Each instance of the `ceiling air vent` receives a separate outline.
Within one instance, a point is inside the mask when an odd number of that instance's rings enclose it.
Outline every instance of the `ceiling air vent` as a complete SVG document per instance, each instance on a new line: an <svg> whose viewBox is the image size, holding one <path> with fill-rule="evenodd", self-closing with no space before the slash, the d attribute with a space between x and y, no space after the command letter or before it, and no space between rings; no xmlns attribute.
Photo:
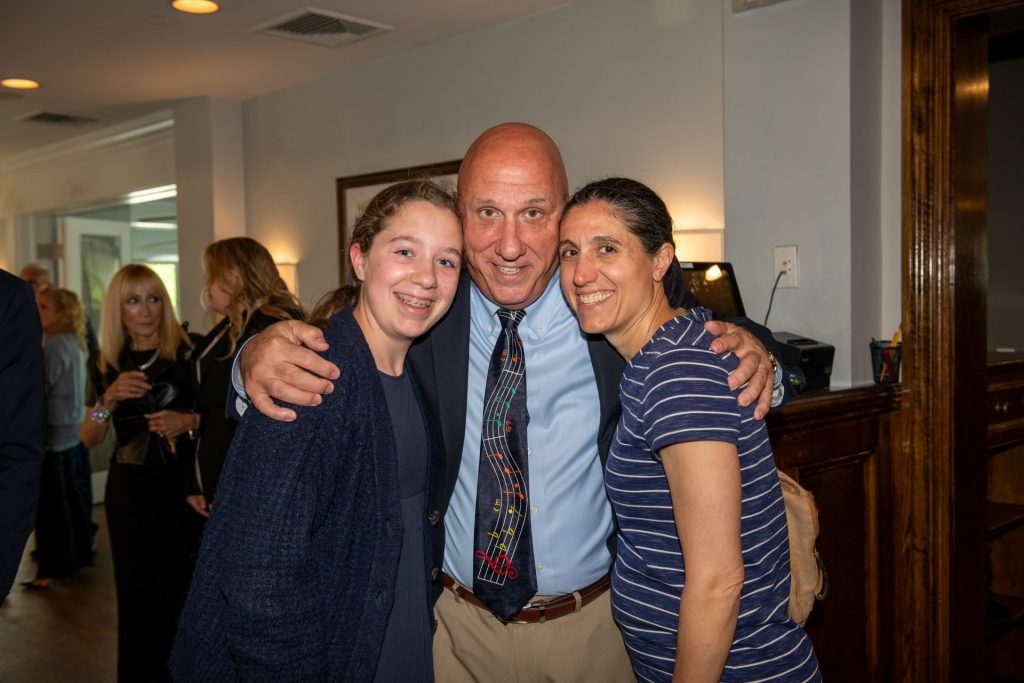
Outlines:
<svg viewBox="0 0 1024 683"><path fill-rule="evenodd" d="M69 126L81 126L96 123L99 119L83 116L44 111L37 111L18 118L19 121L27 121Z"/></svg>
<svg viewBox="0 0 1024 683"><path fill-rule="evenodd" d="M254 31L274 36L292 39L327 47L336 47L380 33L393 30L393 27L344 15L313 8L308 8L279 17L256 27Z"/></svg>

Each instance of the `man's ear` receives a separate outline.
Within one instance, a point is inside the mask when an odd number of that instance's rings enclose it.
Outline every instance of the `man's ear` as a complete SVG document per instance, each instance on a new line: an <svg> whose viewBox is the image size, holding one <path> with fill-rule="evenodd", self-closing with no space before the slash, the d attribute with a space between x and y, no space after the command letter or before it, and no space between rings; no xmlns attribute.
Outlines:
<svg viewBox="0 0 1024 683"><path fill-rule="evenodd" d="M350 245L349 255L353 268L353 276L360 282L365 280L365 264L366 256L358 243L354 242Z"/></svg>
<svg viewBox="0 0 1024 683"><path fill-rule="evenodd" d="M654 254L654 271L653 273L655 282L661 282L670 268L672 262L675 258L675 250L673 245L668 243L663 243Z"/></svg>

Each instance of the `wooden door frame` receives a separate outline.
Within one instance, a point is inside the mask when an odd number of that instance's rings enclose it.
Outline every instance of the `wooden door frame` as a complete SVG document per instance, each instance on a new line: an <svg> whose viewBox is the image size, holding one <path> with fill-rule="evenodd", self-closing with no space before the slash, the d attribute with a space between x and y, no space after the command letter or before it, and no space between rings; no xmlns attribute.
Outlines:
<svg viewBox="0 0 1024 683"><path fill-rule="evenodd" d="M933 681L972 680L986 671L987 595L985 540L985 390L987 258L985 251L987 87L987 26L984 14L1024 4L1021 0L905 0L903 7L903 321L905 340L903 452L898 465L902 494L895 504L899 523L893 549L897 566L893 597L897 605L895 629L896 673L900 680Z"/></svg>

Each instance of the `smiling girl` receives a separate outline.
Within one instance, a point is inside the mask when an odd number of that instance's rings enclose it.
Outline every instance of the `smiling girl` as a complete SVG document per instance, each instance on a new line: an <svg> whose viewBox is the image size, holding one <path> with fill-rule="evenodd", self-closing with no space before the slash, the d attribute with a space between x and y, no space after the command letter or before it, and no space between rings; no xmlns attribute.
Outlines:
<svg viewBox="0 0 1024 683"><path fill-rule="evenodd" d="M356 285L333 292L314 312L331 347L325 356L342 370L320 409L294 407L300 419L280 423L248 410L237 431L223 471L170 665L176 679L189 681L256 680L432 681L430 580L437 562L429 539L444 475L440 447L425 415L421 396L404 363L410 346L446 313L456 292L461 265L462 233L453 197L430 182L410 181L387 188L373 198L355 225L348 253Z"/></svg>

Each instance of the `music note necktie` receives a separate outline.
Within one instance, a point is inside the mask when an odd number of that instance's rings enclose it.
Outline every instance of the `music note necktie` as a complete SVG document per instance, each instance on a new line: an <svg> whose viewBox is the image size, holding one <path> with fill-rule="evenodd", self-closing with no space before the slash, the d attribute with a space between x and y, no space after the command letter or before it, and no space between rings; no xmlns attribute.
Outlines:
<svg viewBox="0 0 1024 683"><path fill-rule="evenodd" d="M497 314L502 326L489 364L482 423L475 526L474 571L473 592L503 621L509 621L537 591L530 522L527 465L527 427L529 420L526 402L525 357L518 327L526 312L498 309Z"/></svg>

